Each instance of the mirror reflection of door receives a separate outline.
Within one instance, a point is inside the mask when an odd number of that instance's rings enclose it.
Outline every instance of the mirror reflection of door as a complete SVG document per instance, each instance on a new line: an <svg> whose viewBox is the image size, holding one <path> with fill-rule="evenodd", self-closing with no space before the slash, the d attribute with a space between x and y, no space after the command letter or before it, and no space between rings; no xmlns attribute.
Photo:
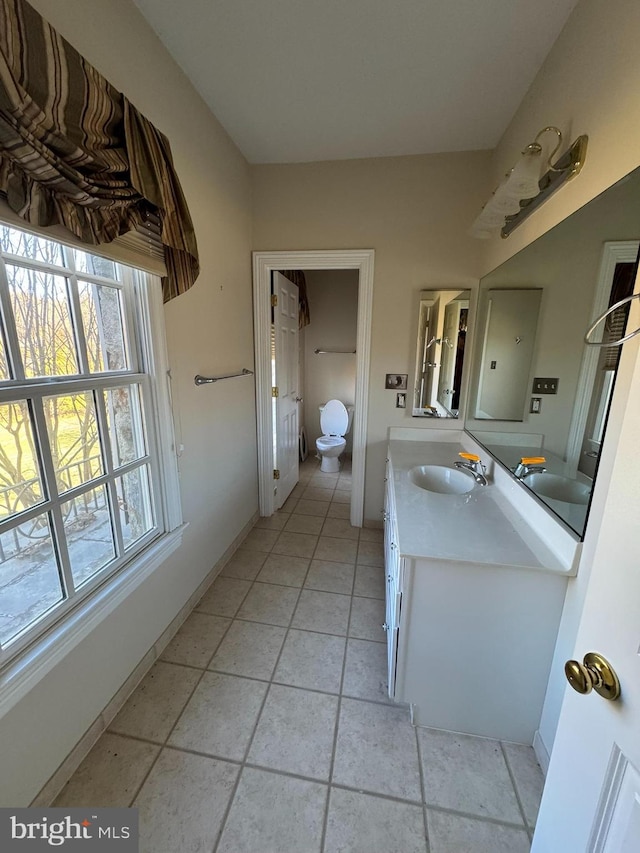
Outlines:
<svg viewBox="0 0 640 853"><path fill-rule="evenodd" d="M414 403L414 408L425 408L431 404L431 391L433 384L433 371L435 367L434 351L435 321L437 314L434 297L421 293L417 348L417 367L415 380Z"/></svg>
<svg viewBox="0 0 640 853"><path fill-rule="evenodd" d="M414 386L413 417L436 417L457 418L461 402L462 381L467 327L470 307L470 290L428 290L420 293Z"/></svg>
<svg viewBox="0 0 640 853"><path fill-rule="evenodd" d="M438 401L453 417L457 417L460 403L460 389L465 349L469 300L454 300L445 307L441 351L441 364L438 387Z"/></svg>

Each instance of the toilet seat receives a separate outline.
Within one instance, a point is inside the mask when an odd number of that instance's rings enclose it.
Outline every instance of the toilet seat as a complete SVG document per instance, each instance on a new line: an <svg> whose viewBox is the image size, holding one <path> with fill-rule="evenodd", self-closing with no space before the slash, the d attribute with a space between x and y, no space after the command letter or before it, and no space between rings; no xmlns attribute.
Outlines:
<svg viewBox="0 0 640 853"><path fill-rule="evenodd" d="M347 409L340 400L334 399L326 403L320 415L320 425L323 432L323 438L330 436L344 436L347 430L349 421Z"/></svg>
<svg viewBox="0 0 640 853"><path fill-rule="evenodd" d="M346 439L339 436L329 436L325 435L320 437L316 440L316 446L321 450L331 448L331 447L346 446Z"/></svg>
<svg viewBox="0 0 640 853"><path fill-rule="evenodd" d="M346 448L346 440L344 436L349 427L349 414L341 400L334 399L329 401L321 408L320 423L323 435L316 439L316 446L321 459L321 471L328 473L337 473L340 469L339 458Z"/></svg>

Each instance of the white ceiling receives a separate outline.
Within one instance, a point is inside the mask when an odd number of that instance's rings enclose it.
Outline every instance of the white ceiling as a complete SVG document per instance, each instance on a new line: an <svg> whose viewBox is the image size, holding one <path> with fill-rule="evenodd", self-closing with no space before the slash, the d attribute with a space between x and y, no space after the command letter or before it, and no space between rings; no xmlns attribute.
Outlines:
<svg viewBox="0 0 640 853"><path fill-rule="evenodd" d="M298 162L483 149L496 145L568 17L577 0L133 0L250 163Z"/></svg>

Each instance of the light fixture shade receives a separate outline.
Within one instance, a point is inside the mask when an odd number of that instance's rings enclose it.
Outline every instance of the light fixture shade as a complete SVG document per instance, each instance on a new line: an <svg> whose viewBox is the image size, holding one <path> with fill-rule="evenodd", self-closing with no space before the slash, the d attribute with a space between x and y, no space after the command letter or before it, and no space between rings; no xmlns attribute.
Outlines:
<svg viewBox="0 0 640 853"><path fill-rule="evenodd" d="M577 138L566 152L553 162L554 157L562 144L562 133L555 125L542 128L525 148L520 159L502 184L495 191L469 230L469 235L481 239L488 239L499 229L503 238L507 236L528 216L532 213L554 192L568 180L579 173L584 163L588 138L586 133ZM542 157L543 147L539 140L547 133L554 133L557 138L556 145L548 156Z"/></svg>
<svg viewBox="0 0 640 853"><path fill-rule="evenodd" d="M477 239L491 239L498 228L491 228L484 226L476 220L469 230L468 235Z"/></svg>
<svg viewBox="0 0 640 853"><path fill-rule="evenodd" d="M490 201L491 207L494 210L499 211L506 216L515 214L520 211L520 198L516 198L514 195L510 195L507 189L507 183L505 182L497 189Z"/></svg>
<svg viewBox="0 0 640 853"><path fill-rule="evenodd" d="M501 228L505 222L505 213L493 207L491 199L485 206L477 218L475 222L484 228Z"/></svg>
<svg viewBox="0 0 640 853"><path fill-rule="evenodd" d="M517 200L533 198L540 193L539 183L542 163L541 152L526 152L520 159L511 172L503 188L505 194Z"/></svg>

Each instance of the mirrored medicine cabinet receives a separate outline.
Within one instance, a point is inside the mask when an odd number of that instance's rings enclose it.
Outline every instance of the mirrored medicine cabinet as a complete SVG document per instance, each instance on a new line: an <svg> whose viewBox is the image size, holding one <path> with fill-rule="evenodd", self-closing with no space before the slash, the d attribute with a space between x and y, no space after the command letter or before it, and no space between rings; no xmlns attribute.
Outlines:
<svg viewBox="0 0 640 853"><path fill-rule="evenodd" d="M444 290L421 291L419 307L413 406L413 416L455 418L459 415L470 306L470 290Z"/></svg>

